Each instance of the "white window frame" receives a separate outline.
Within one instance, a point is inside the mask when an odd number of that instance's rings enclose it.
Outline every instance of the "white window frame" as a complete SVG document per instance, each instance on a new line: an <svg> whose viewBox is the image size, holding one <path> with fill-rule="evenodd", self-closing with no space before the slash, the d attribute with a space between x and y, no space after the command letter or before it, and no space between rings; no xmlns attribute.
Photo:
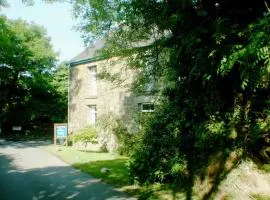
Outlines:
<svg viewBox="0 0 270 200"><path fill-rule="evenodd" d="M139 103L138 106L140 112L154 112L154 103L148 102L142 102L144 103ZM149 105L153 106L153 109L144 109L144 105Z"/></svg>
<svg viewBox="0 0 270 200"><path fill-rule="evenodd" d="M87 108L88 106L87 118L87 122L90 126L91 125L95 126L97 118L97 109L96 105L88 105Z"/></svg>
<svg viewBox="0 0 270 200"><path fill-rule="evenodd" d="M90 66L88 67L89 71L89 96L92 97L97 97L97 67L95 64L94 66Z"/></svg>

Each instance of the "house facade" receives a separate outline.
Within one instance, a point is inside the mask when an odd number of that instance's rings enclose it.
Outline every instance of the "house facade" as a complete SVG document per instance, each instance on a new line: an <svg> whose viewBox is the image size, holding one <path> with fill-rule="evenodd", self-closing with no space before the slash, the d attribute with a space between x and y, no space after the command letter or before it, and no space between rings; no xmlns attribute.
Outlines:
<svg viewBox="0 0 270 200"><path fill-rule="evenodd" d="M102 47L103 43L97 43L92 47L87 49L70 61L69 74L69 88L68 123L68 127L69 133L76 134L77 131L88 126L96 126L101 119L104 119L104 116L115 116L124 121L128 128L132 129L137 126L133 115L137 112L152 112L154 108L154 101L153 97L147 96L135 96L130 89L132 83L136 77L136 71L127 68L125 60L120 58L110 58L106 59L99 57L97 53ZM101 78L100 74L110 74L111 77L116 77L117 81L109 80L105 78ZM114 142L112 138L112 144Z"/></svg>

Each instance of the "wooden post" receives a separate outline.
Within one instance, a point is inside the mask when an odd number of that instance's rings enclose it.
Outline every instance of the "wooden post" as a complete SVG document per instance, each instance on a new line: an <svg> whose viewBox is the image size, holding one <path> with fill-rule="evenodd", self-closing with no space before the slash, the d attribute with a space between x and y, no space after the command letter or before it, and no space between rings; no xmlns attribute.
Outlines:
<svg viewBox="0 0 270 200"><path fill-rule="evenodd" d="M54 124L54 145L56 145L56 124Z"/></svg>
<svg viewBox="0 0 270 200"><path fill-rule="evenodd" d="M68 146L68 134L66 136L66 146ZM68 133L68 129L67 132Z"/></svg>
<svg viewBox="0 0 270 200"><path fill-rule="evenodd" d="M74 139L75 141L74 137L74 134L75 133L71 132L72 136L72 147L74 147Z"/></svg>

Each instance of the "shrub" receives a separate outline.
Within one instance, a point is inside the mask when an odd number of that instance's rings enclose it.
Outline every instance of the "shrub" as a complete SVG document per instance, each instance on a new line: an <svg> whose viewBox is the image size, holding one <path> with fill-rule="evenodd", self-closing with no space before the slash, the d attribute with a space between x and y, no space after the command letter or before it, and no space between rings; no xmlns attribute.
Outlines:
<svg viewBox="0 0 270 200"><path fill-rule="evenodd" d="M95 129L94 128L90 126L88 126L84 127L85 128L79 130L74 136L74 141L77 142L82 142L84 144L85 150L85 152L88 144L88 143L97 144L98 142L97 137L97 133Z"/></svg>
<svg viewBox="0 0 270 200"><path fill-rule="evenodd" d="M176 112L171 111L165 113L170 113L170 115L163 115L157 111L152 115L144 117L141 122L142 126L140 137L131 156L130 163L130 170L131 180L139 183L168 182L172 181L172 177L175 177L175 179L184 178L186 171L186 165L180 153L179 148L180 148L179 141L181 139L180 134L179 126L180 125L176 124L180 122L174 119L180 119Z"/></svg>
<svg viewBox="0 0 270 200"><path fill-rule="evenodd" d="M117 116L111 113L110 114L104 115L100 117L98 123L98 127L104 134L104 138L102 139L103 143L106 143L106 138L110 137L110 133L116 137L118 145L117 150L119 154L124 155L130 155L134 148L136 144L139 137L139 133L131 133L126 126L123 120L122 120ZM102 144L105 145L107 144Z"/></svg>

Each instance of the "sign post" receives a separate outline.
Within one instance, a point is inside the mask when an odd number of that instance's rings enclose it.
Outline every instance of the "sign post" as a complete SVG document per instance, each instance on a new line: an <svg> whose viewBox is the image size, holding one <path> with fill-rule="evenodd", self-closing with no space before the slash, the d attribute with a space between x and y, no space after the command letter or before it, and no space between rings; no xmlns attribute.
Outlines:
<svg viewBox="0 0 270 200"><path fill-rule="evenodd" d="M65 123L58 123L54 124L54 143L56 146L58 140L60 145L61 143L61 141L65 141L66 146L68 145L67 136L68 136L67 129L67 124Z"/></svg>

